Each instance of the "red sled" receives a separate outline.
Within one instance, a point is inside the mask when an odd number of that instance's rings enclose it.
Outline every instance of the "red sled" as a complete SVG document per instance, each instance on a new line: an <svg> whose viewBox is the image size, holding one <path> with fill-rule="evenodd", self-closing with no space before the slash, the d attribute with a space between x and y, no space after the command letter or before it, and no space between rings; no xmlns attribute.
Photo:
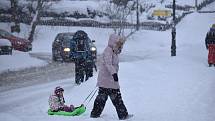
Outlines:
<svg viewBox="0 0 215 121"><path fill-rule="evenodd" d="M209 44L208 47L209 52L208 55L208 62L209 66L213 64L215 64L215 44Z"/></svg>

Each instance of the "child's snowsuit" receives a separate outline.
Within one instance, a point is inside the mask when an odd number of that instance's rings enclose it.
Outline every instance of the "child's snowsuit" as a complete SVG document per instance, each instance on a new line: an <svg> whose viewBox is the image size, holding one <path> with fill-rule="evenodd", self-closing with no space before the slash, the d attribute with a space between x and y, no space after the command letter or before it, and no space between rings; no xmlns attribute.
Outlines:
<svg viewBox="0 0 215 121"><path fill-rule="evenodd" d="M72 105L68 106L63 103L65 103L64 98L65 97L60 97L54 94L52 94L51 96L50 94L49 100L49 104L51 111L61 111L72 112L74 110L74 106Z"/></svg>

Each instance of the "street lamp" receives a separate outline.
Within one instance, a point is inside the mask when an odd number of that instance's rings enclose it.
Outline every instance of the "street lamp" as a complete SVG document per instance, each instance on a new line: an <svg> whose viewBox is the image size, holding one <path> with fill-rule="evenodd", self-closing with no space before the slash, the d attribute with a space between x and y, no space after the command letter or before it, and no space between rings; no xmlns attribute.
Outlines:
<svg viewBox="0 0 215 121"><path fill-rule="evenodd" d="M198 2L199 1L195 0L195 8L197 12L198 10Z"/></svg>
<svg viewBox="0 0 215 121"><path fill-rule="evenodd" d="M140 25L139 18L139 0L136 0L136 5L137 3L136 10L136 18L137 16L136 25L136 30L139 30L139 23Z"/></svg>
<svg viewBox="0 0 215 121"><path fill-rule="evenodd" d="M176 25L175 20L175 0L173 0L173 18L172 31L172 37L171 50L171 56L176 56L176 28L175 25L176 27L175 23Z"/></svg>

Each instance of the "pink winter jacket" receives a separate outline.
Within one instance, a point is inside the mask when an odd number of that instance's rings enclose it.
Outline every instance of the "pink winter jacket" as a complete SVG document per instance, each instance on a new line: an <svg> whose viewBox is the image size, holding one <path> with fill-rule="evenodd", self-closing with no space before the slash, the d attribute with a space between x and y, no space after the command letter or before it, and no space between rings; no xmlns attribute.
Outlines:
<svg viewBox="0 0 215 121"><path fill-rule="evenodd" d="M49 105L51 110L53 111L57 111L65 107L64 102L64 101L63 97L60 98L54 94L52 94L51 96L50 94L49 101Z"/></svg>
<svg viewBox="0 0 215 121"><path fill-rule="evenodd" d="M98 76L97 81L97 86L99 87L115 89L120 89L119 82L115 82L112 76L112 74L117 73L119 69L119 60L118 55L113 52L113 48L116 46L116 42L119 40L120 36L113 34L109 37L108 45L105 49L102 55L101 60Z"/></svg>

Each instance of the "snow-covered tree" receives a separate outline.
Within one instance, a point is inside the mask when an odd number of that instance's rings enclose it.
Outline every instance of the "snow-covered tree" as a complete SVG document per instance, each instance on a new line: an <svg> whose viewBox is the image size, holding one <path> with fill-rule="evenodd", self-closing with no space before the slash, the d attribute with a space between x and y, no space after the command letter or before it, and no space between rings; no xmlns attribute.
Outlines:
<svg viewBox="0 0 215 121"><path fill-rule="evenodd" d="M11 4L12 15L11 18L13 22L12 23L11 28L11 32L18 32L19 34L20 30L20 26L18 18L18 0L10 0Z"/></svg>
<svg viewBox="0 0 215 121"><path fill-rule="evenodd" d="M131 12L133 5L134 7L134 3L133 1L125 0L110 0L105 3L106 5L105 4L105 9L104 11L109 14L109 17L110 21L115 28L114 29L115 32L119 35L125 34L124 33L125 26L127 22L125 21L127 20L129 15L131 15L132 10Z"/></svg>
<svg viewBox="0 0 215 121"><path fill-rule="evenodd" d="M38 21L40 20L41 15L43 11L44 10L51 6L52 2L51 2L48 0L35 0L37 1L36 13L35 14L30 25L31 26L31 30L29 34L28 41L29 39L32 43L34 35ZM36 1L34 0L32 0L32 4Z"/></svg>

